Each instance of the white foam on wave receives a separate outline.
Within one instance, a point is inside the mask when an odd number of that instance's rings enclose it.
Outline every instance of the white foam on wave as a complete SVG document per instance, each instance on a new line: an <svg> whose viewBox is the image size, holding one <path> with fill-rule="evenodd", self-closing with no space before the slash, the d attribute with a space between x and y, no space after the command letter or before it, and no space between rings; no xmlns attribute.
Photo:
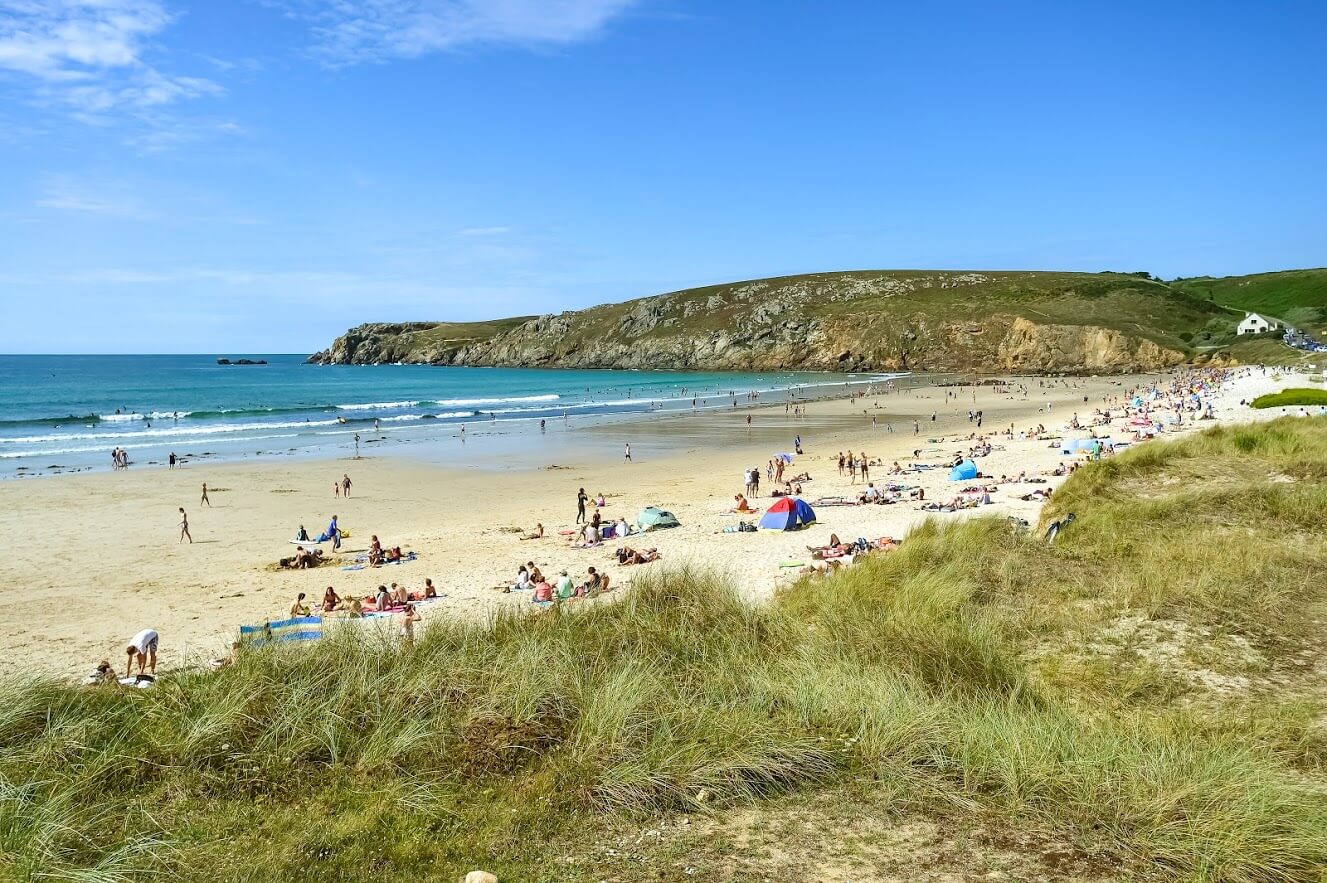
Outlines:
<svg viewBox="0 0 1327 883"><path fill-rule="evenodd" d="M447 399L437 400L437 404L441 406L465 406L491 404L500 404L526 402L556 401L561 397L557 394L536 395L512 397L480 398L466 399Z"/></svg>
<svg viewBox="0 0 1327 883"><path fill-rule="evenodd" d="M418 406L420 401L399 401L396 402L362 403L340 404L335 406L337 410L353 411L368 410L385 410L398 409Z"/></svg>
<svg viewBox="0 0 1327 883"><path fill-rule="evenodd" d="M160 429L148 429L132 432L99 432L4 438L0 438L0 444L35 444L64 441L103 440L152 438L156 439L197 437L241 432L334 425L339 421L333 420L314 421L292 421L273 423L224 424L193 427L175 427Z"/></svg>
<svg viewBox="0 0 1327 883"><path fill-rule="evenodd" d="M62 454L107 452L104 445L95 446L68 448L42 449L27 451L0 452L0 459L15 459L27 457L38 458L44 458ZM300 437L298 433L250 436L224 440L229 443L247 442L261 440L295 438ZM151 444L123 444L119 446L124 449L131 450L160 446L160 442Z"/></svg>
<svg viewBox="0 0 1327 883"><path fill-rule="evenodd" d="M528 413L539 411L571 411L595 408L614 407L633 405L647 407L658 401L665 401L659 399L638 398L603 401L590 401L566 405L556 408L504 408L484 410L482 414L495 414Z"/></svg>

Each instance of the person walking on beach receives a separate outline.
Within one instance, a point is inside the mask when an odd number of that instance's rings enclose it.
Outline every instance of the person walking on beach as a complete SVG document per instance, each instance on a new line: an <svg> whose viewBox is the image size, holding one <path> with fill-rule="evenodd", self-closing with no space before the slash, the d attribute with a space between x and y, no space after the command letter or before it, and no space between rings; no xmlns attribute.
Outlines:
<svg viewBox="0 0 1327 883"><path fill-rule="evenodd" d="M210 500L208 494L207 482L202 482L202 489L200 505L206 504L210 508Z"/></svg>
<svg viewBox="0 0 1327 883"><path fill-rule="evenodd" d="M343 496L347 499L350 497L350 494L352 483L347 474L343 474L342 487Z"/></svg>
<svg viewBox="0 0 1327 883"><path fill-rule="evenodd" d="M182 543L186 537L192 545L193 541L189 529L189 527L187 515L183 507L179 507L179 514L181 519L180 524L180 535L179 542Z"/></svg>
<svg viewBox="0 0 1327 883"><path fill-rule="evenodd" d="M576 523L580 523L586 520L586 513L585 506L588 496L583 487L579 489L577 497L577 514Z"/></svg>
<svg viewBox="0 0 1327 883"><path fill-rule="evenodd" d="M151 674L155 675L159 637L158 632L149 628L141 631L131 638L126 647L126 678L131 674L133 663L137 661L140 676L145 673L145 669L150 668Z"/></svg>
<svg viewBox="0 0 1327 883"><path fill-rule="evenodd" d="M335 498L339 498L341 493L341 487L339 481L334 481L333 485L334 495Z"/></svg>
<svg viewBox="0 0 1327 883"><path fill-rule="evenodd" d="M632 457L631 453L630 444L626 442L624 450L624 456L625 462L632 462Z"/></svg>

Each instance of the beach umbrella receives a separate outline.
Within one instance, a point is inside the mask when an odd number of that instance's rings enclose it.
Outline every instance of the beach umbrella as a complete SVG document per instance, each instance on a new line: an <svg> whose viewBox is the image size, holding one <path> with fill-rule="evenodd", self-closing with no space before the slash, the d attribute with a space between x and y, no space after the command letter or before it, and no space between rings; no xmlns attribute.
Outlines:
<svg viewBox="0 0 1327 883"><path fill-rule="evenodd" d="M789 453L779 453L775 455L775 460L781 460L786 463L791 464L794 458L794 455Z"/></svg>
<svg viewBox="0 0 1327 883"><path fill-rule="evenodd" d="M758 527L762 529L785 531L799 529L815 521L814 512L808 504L792 497L782 497L770 506L758 522Z"/></svg>
<svg viewBox="0 0 1327 883"><path fill-rule="evenodd" d="M976 478L978 470L972 460L965 460L951 468L949 475L950 481L964 481Z"/></svg>

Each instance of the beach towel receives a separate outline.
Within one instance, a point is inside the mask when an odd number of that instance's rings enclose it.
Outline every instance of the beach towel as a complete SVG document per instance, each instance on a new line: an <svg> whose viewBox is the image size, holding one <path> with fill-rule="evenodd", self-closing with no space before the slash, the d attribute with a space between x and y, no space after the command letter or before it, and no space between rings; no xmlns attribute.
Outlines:
<svg viewBox="0 0 1327 883"><path fill-rule="evenodd" d="M266 622L260 625L240 627L241 641L246 640L256 647L268 642L279 642L313 640L322 637L322 620L320 616L306 616Z"/></svg>

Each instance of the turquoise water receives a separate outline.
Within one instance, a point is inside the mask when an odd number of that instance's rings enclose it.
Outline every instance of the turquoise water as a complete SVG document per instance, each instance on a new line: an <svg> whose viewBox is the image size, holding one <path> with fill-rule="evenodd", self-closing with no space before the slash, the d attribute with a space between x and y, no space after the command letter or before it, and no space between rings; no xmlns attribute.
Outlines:
<svg viewBox="0 0 1327 883"><path fill-rule="evenodd" d="M350 452L358 433L363 444L457 436L464 424L470 437L541 431L540 420L563 427L590 419L621 419L664 412L729 407L755 391L763 402L782 401L790 394L809 395L870 377L804 373L729 373L467 368L421 366L314 366L295 355L229 356L268 360L267 366L219 366L212 355L135 356L0 356L0 475L9 476L110 468L112 448L123 448L134 463L163 462L172 453L190 460Z"/></svg>

